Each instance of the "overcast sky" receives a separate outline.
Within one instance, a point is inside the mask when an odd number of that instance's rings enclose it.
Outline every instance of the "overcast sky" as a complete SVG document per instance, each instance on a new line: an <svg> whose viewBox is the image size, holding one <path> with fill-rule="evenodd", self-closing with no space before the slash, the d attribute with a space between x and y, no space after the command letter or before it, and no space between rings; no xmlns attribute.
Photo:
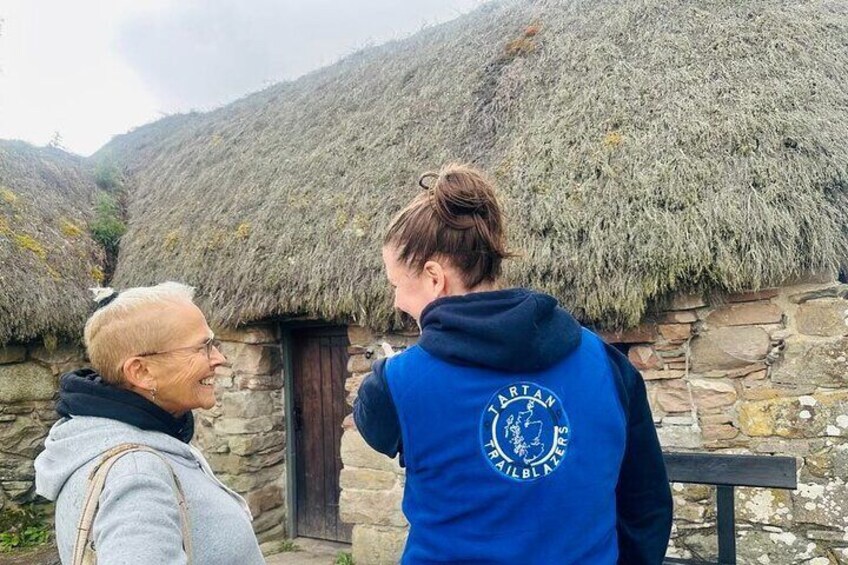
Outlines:
<svg viewBox="0 0 848 565"><path fill-rule="evenodd" d="M407 36L425 26L449 20L483 3L477 0L0 0L0 138L25 140L40 146L48 143L58 131L65 149L84 155L94 152L113 136L171 113L210 109L282 80L292 79L368 45Z"/></svg>

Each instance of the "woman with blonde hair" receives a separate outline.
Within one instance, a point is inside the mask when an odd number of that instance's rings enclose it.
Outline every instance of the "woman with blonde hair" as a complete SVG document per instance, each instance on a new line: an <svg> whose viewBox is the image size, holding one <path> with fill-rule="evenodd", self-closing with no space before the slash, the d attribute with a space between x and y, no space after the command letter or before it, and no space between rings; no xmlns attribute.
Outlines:
<svg viewBox="0 0 848 565"><path fill-rule="evenodd" d="M422 331L418 345L378 362L362 384L354 408L355 423L365 440L375 449L391 457L399 455L406 470L403 510L411 526L402 561L406 565L435 563L645 565L661 564L671 530L671 494L642 378L623 355L583 327L550 296L522 288L500 288L501 262L510 256L506 246L504 220L493 184L481 171L469 166L449 165L419 181L423 190L389 225L382 250L387 276L395 291L395 307L416 318Z"/></svg>
<svg viewBox="0 0 848 565"><path fill-rule="evenodd" d="M118 293L107 293L85 326L85 344L93 369L82 369L61 376L57 411L62 418L53 426L35 463L37 493L56 503L56 538L62 564L90 563L138 565L191 563L257 565L264 562L251 526L251 516L244 499L219 481L201 453L189 444L194 432L193 408L212 408L216 402L213 382L216 368L226 362L202 313L193 303L193 288L171 282L149 287L132 288Z"/></svg>

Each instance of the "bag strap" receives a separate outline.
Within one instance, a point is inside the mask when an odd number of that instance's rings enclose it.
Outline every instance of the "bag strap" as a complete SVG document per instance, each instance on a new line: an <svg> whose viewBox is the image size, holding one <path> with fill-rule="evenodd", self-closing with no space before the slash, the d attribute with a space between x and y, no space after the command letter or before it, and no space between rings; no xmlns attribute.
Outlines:
<svg viewBox="0 0 848 565"><path fill-rule="evenodd" d="M188 559L189 565L193 562L193 553L189 519L185 497L181 484L171 465L161 453L145 445L129 443L125 443L116 446L105 452L99 462L92 470L88 478L88 484L81 514L75 543L72 564L81 565L84 553L91 536L92 527L99 505L99 500L105 485L107 475L116 462L125 455L134 452L147 452L155 455L166 464L171 476L175 493L177 497L180 516L183 547Z"/></svg>

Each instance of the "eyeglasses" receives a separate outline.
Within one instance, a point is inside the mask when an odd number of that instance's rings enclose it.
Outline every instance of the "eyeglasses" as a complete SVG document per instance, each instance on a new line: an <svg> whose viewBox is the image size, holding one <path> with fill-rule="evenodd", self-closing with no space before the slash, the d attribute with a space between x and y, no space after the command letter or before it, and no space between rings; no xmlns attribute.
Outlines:
<svg viewBox="0 0 848 565"><path fill-rule="evenodd" d="M212 353L213 349L221 350L220 349L221 342L213 336L206 340L203 344L183 347L163 351L142 353L134 356L137 357L146 357L176 352L186 350L205 350L208 362L211 362Z"/></svg>

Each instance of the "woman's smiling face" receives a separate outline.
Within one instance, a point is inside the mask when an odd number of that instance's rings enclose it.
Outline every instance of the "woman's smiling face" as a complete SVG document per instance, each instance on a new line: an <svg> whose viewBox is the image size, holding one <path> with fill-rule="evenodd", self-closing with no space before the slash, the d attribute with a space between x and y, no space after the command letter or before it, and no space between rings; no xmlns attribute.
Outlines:
<svg viewBox="0 0 848 565"><path fill-rule="evenodd" d="M149 375L155 383L155 403L175 416L196 408L212 409L216 403L213 380L216 367L226 363L226 359L216 346L208 345L214 336L201 311L193 304L187 302L169 307L160 317L159 322L168 325L168 334L180 336L161 352L144 356Z"/></svg>

